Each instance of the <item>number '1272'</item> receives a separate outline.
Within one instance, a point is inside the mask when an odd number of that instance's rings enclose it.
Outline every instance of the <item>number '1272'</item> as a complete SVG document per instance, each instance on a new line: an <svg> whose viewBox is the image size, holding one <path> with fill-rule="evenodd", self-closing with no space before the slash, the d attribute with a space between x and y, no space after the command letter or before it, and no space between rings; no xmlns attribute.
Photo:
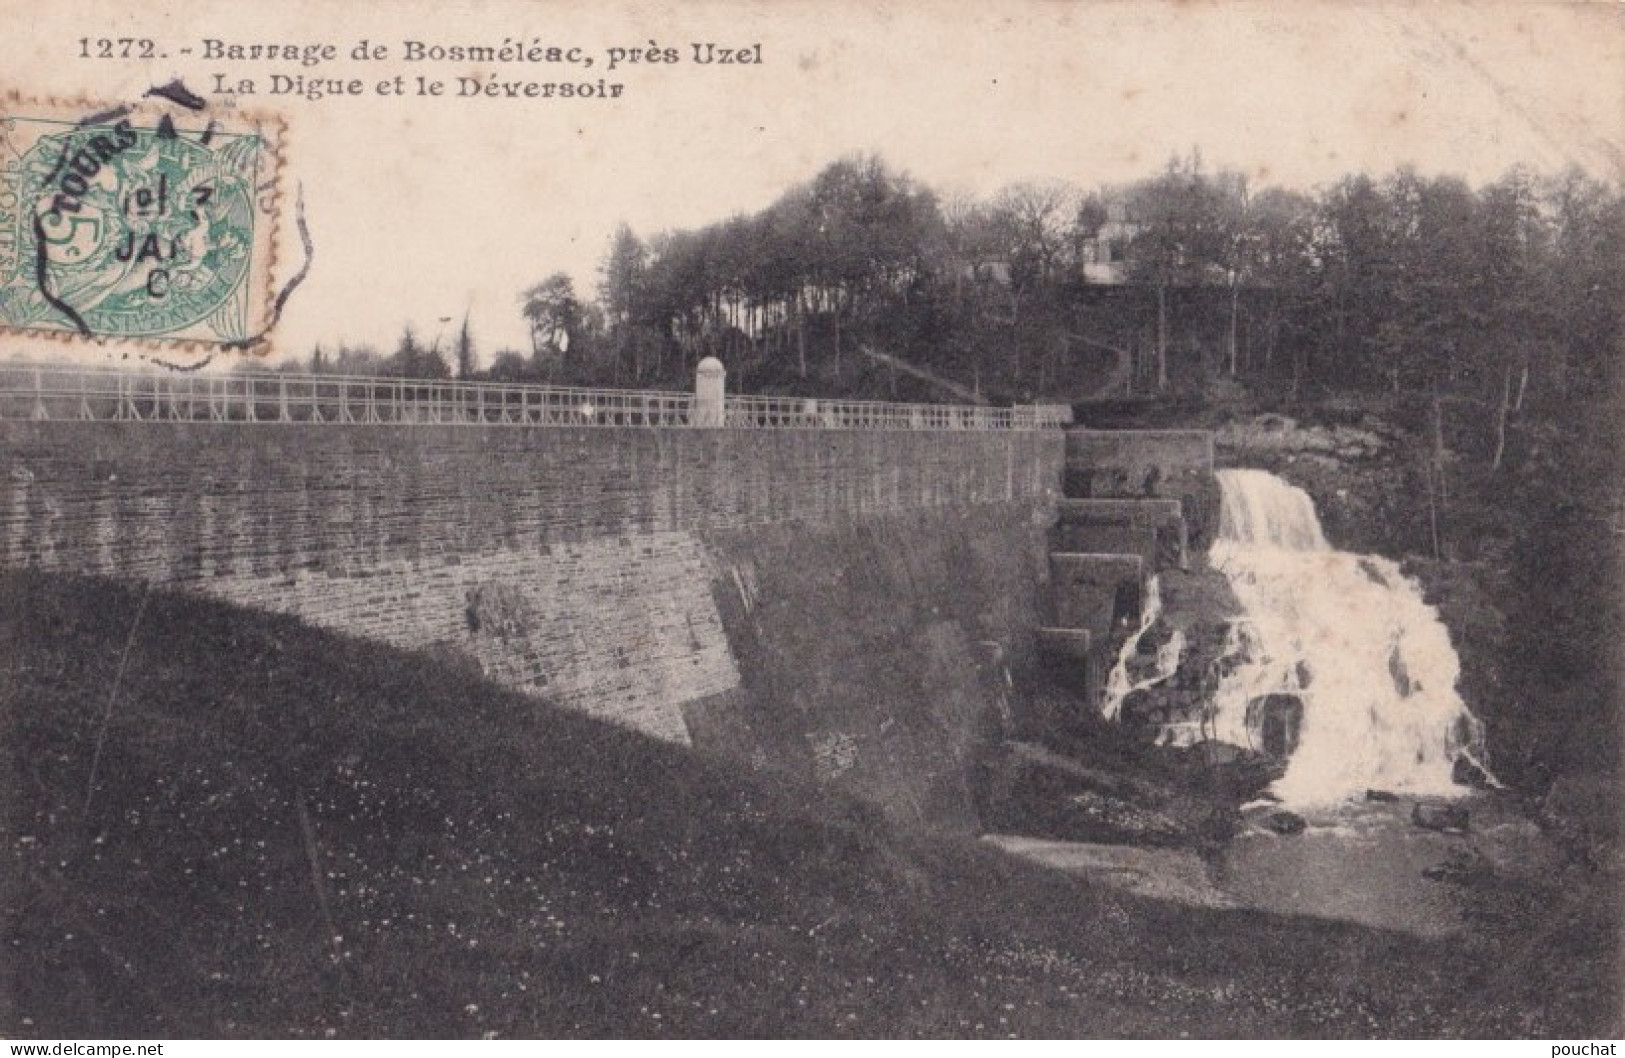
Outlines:
<svg viewBox="0 0 1625 1058"><path fill-rule="evenodd" d="M148 59L157 57L156 46L154 40L143 38L97 38L79 38L80 50L80 58L139 58Z"/></svg>

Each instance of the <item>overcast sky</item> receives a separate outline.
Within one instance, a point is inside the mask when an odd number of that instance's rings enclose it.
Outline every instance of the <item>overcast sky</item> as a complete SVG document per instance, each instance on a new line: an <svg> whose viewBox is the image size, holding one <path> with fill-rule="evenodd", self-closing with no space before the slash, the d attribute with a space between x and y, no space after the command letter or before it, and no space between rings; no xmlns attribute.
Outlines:
<svg viewBox="0 0 1625 1058"><path fill-rule="evenodd" d="M270 72L364 79L369 96L315 101L263 94L243 102L287 116L286 188L302 187L317 255L277 334L278 354L305 354L316 341L391 346L408 321L429 341L469 310L485 360L499 346L528 347L517 292L561 268L589 295L611 231L623 219L643 235L759 209L839 155L871 151L935 189L987 193L1012 180L1062 178L1086 187L1148 175L1171 155L1199 148L1208 165L1244 168L1258 185L1313 186L1357 169L1384 173L1401 164L1484 182L1520 161L1546 172L1574 163L1615 181L1625 170L1625 4L1517 3L1436 4L939 2L613 3L142 4L60 1L0 7L0 87L31 94L123 101L177 75L202 92L220 71L267 86ZM505 37L581 46L601 57L593 69L564 79L624 82L619 101L377 98L373 83L392 77L479 75L546 81L561 79L546 64L352 63L347 54L362 37L399 51L402 41L500 45ZM324 66L206 61L202 39L337 44L341 60ZM125 62L77 58L81 36L154 36L168 58ZM698 66L687 60L692 42L761 46L761 66ZM684 63L604 70L603 48L649 46L680 48ZM283 262L298 255L284 224Z"/></svg>

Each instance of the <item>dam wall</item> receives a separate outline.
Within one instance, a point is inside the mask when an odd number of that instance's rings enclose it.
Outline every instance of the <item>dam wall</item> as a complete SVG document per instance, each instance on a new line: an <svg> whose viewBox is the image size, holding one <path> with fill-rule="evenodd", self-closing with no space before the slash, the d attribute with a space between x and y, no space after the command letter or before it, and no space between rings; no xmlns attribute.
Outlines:
<svg viewBox="0 0 1625 1058"><path fill-rule="evenodd" d="M0 421L0 564L142 581L296 616L318 626L407 648L442 651L538 698L759 768L807 774L868 797L899 818L971 826L965 764L987 738L995 737L1048 605L1047 536L1060 495L1066 445L1060 430L873 430L344 425L309 423Z"/></svg>

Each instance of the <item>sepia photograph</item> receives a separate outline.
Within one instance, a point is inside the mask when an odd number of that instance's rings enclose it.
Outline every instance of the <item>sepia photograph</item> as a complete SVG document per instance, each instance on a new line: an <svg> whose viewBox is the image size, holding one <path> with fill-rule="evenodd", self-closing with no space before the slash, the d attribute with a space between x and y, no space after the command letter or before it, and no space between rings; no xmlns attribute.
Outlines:
<svg viewBox="0 0 1625 1058"><path fill-rule="evenodd" d="M13 1053L159 1055L186 1040L1542 1040L1558 1055L1610 1054L1625 1031L1625 5L1579 0L864 0L282 0L0 5L0 915L0 1032Z"/></svg>

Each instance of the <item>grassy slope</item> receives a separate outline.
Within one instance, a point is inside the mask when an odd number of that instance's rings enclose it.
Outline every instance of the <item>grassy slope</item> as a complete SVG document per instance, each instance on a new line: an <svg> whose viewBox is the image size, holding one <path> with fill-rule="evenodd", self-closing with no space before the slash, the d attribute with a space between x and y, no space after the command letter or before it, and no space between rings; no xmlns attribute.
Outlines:
<svg viewBox="0 0 1625 1058"><path fill-rule="evenodd" d="M510 694L453 665L315 631L295 621L95 580L0 573L0 709L9 761L0 809L6 842L0 1034L11 1036L716 1035L1582 1035L1619 1029L1603 966L1608 927L1579 915L1522 923L1514 941L1447 947L1356 928L1235 912L1203 912L1099 892L970 842L899 834L866 810L708 765L688 753Z"/></svg>

